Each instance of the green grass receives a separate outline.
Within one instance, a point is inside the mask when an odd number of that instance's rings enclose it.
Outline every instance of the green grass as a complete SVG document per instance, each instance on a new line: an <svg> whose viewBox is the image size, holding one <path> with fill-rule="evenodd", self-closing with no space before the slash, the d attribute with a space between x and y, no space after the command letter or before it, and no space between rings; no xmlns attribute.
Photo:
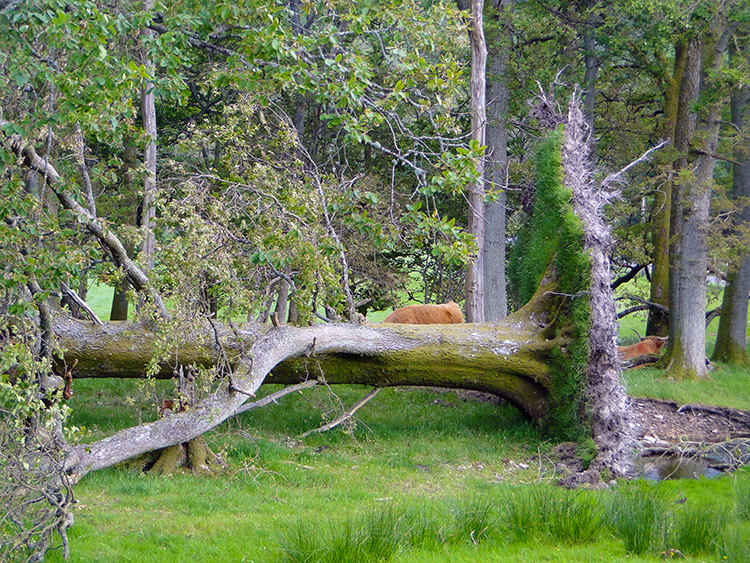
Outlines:
<svg viewBox="0 0 750 563"><path fill-rule="evenodd" d="M745 521L750 521L750 481L743 480L739 480L734 484L735 502L735 511L738 518Z"/></svg>
<svg viewBox="0 0 750 563"><path fill-rule="evenodd" d="M631 396L652 398L675 401L680 404L691 403L696 403L750 410L750 369L733 367L720 364L710 374L708 379L689 381L676 381L667 377L664 371L644 368L624 371L624 376L628 392Z"/></svg>
<svg viewBox="0 0 750 563"><path fill-rule="evenodd" d="M457 562L496 561L623 562L660 561L659 552L671 547L685 550L689 561L750 561L750 470L709 480L619 484L614 490L571 492L552 486L560 474L549 458L553 446L512 407L464 401L454 393L411 388L385 389L358 413L357 424L299 440L298 435L323 423L363 396L367 391L351 386L313 388L227 422L206 437L230 465L226 473L215 477L144 475L121 466L89 474L76 487L75 525L69 531L73 562L128 561L338 561ZM76 380L70 423L83 428L84 441L94 440L142 420L153 420L160 399L173 394L173 382L142 383L117 380ZM634 370L625 373L630 394L688 402L698 402L750 409L750 371L719 367L708 382L674 382L651 370ZM701 514L722 513L721 526L712 530ZM62 561L60 552L53 552L46 561ZM275 391L279 386L265 385L260 394Z"/></svg>
<svg viewBox="0 0 750 563"><path fill-rule="evenodd" d="M723 533L727 527L728 513L725 508L718 508L702 506L698 507L691 507L678 513L674 519L673 525L669 535L669 544L685 555L700 556L715 554L719 549Z"/></svg>
<svg viewBox="0 0 750 563"><path fill-rule="evenodd" d="M668 500L664 489L660 489L652 486L639 486L637 487L628 487L607 499L607 505L606 512L608 521L615 535L623 541L625 549L628 553L640 555L657 550L664 545L667 529L667 520Z"/></svg>
<svg viewBox="0 0 750 563"><path fill-rule="evenodd" d="M628 551L626 540L608 527L604 509L611 496L627 495L630 483L615 491L569 492L550 485L558 475L548 458L552 445L513 408L463 400L455 394L410 388L384 390L359 413L358 425L299 440L295 437L330 417L339 404L350 405L366 392L362 388L343 386L332 389L316 388L280 399L279 404L243 414L208 435L210 443L230 463L228 473L214 477L144 475L122 467L88 474L77 487L76 524L70 531L72 561L183 561L187 558L210 561L294 561L296 552L339 560L432 561L655 561L665 543L656 541L642 556ZM741 561L750 523L740 508L749 504L750 472L707 481L649 484L669 501L665 525L672 525L678 512L702 506L727 506L728 522L713 541L713 556ZM171 389L170 381L140 391L138 382L80 380L77 385L71 424L87 426L90 440L136 422L138 409L127 400L132 394L155 398ZM154 415L153 407L140 409L143 420ZM46 559L62 561L57 552ZM263 394L279 387L264 386Z"/></svg>

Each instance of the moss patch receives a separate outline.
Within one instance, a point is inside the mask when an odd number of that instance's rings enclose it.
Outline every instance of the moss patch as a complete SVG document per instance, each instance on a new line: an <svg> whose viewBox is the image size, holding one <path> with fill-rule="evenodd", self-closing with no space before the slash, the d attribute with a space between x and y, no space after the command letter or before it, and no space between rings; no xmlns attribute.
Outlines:
<svg viewBox="0 0 750 563"><path fill-rule="evenodd" d="M512 293L521 305L529 300L552 264L557 282L556 291L561 294L558 314L553 323L551 337L556 338L564 335L571 339L569 344L553 354L551 362L552 382L550 396L550 415L545 430L551 435L567 441L575 441L581 444L589 443L591 435L590 426L591 418L587 400L586 368L589 352L588 338L590 323L590 308L587 296L591 266L589 256L584 252L583 228L571 205L571 191L564 186L561 150L562 130L558 129L550 134L537 149L536 196L533 216L519 235L509 261L509 278L516 280Z"/></svg>

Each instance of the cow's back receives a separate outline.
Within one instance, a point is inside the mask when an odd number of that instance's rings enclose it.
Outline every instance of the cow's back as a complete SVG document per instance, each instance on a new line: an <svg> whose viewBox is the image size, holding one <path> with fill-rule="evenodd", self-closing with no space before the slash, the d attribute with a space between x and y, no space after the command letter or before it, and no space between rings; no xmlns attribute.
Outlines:
<svg viewBox="0 0 750 563"><path fill-rule="evenodd" d="M419 324L455 324L464 322L462 313L458 305L453 302L443 304L413 305L397 309L385 318L384 323Z"/></svg>

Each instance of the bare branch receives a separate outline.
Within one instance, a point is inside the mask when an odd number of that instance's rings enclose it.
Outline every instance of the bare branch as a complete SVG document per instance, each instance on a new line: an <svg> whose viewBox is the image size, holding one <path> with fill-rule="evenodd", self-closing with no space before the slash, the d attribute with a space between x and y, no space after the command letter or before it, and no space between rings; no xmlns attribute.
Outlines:
<svg viewBox="0 0 750 563"><path fill-rule="evenodd" d="M649 160L651 153L661 148L672 141L669 138L661 142L647 151L640 157L617 172L609 175L603 180L602 187L606 189L613 189L615 183L624 183L622 176L632 168L642 162Z"/></svg>
<svg viewBox="0 0 750 563"><path fill-rule="evenodd" d="M647 311L652 308L648 305L637 305L639 306L634 306L624 310L618 313L617 317L620 319L625 317L636 312L643 311Z"/></svg>
<svg viewBox="0 0 750 563"><path fill-rule="evenodd" d="M299 384L286 387L259 400L244 405L240 408L236 410L235 415L236 415L258 408L265 406L288 394L315 386L319 383L318 380L310 379Z"/></svg>
<svg viewBox="0 0 750 563"><path fill-rule="evenodd" d="M88 314L88 315L94 323L100 326L104 324L95 313L82 298L78 295L76 291L69 287L66 283L62 282L61 287L62 292L66 295Z"/></svg>
<svg viewBox="0 0 750 563"><path fill-rule="evenodd" d="M611 286L613 290L625 283L631 280L642 270L647 266L643 265L637 265L630 268L628 273L618 278L612 282Z"/></svg>
<svg viewBox="0 0 750 563"><path fill-rule="evenodd" d="M300 438L303 438L313 433L321 433L334 428L349 419L363 406L373 398L374 398L381 389L380 387L375 387L372 391L355 404L352 408L342 414L333 421L318 428L309 430L301 435Z"/></svg>
<svg viewBox="0 0 750 563"><path fill-rule="evenodd" d="M669 314L669 309L663 305L649 301L637 296L627 294L615 300L628 299L642 304L646 306L650 309L656 310L667 315Z"/></svg>

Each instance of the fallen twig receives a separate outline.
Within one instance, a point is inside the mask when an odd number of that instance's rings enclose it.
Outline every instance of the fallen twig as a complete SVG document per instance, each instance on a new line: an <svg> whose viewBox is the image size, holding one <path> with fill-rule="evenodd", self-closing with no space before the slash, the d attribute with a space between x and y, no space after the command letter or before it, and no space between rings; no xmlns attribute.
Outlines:
<svg viewBox="0 0 750 563"><path fill-rule="evenodd" d="M318 385L318 381L314 379L309 379L299 384L286 387L259 400L244 405L235 411L235 415L257 408L262 407L288 394Z"/></svg>
<svg viewBox="0 0 750 563"><path fill-rule="evenodd" d="M303 438L313 433L321 433L329 430L335 427L349 419L363 406L368 402L380 391L381 387L375 387L371 392L358 402L351 408L333 421L318 428L309 430L301 435L300 438Z"/></svg>

